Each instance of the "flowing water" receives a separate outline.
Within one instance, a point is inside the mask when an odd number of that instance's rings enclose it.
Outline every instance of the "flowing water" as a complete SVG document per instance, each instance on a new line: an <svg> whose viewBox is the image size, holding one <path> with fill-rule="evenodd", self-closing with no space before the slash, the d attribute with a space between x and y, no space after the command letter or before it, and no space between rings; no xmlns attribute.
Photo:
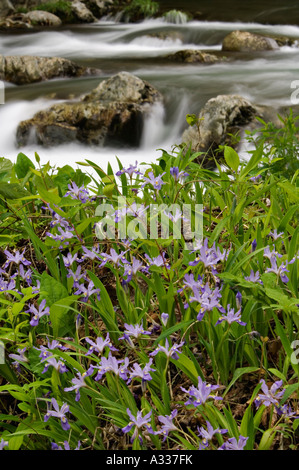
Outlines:
<svg viewBox="0 0 299 470"><path fill-rule="evenodd" d="M117 155L125 166L135 162L151 162L161 155L161 149L170 150L173 145L180 143L183 130L187 127L185 117L187 113L198 113L207 100L220 94L239 94L250 100L254 105L291 106L292 81L299 80L299 45L285 46L276 51L241 56L233 62L210 65L192 65L175 63L164 58L167 54L184 49L199 49L220 54L223 38L230 32L236 29L299 39L299 27L295 23L295 16L299 11L294 2L289 2L289 6L280 7L272 1L268 9L258 10L258 1L249 2L252 8L240 6L241 2L231 1L227 4L239 4L236 11L231 8L223 9L223 2L214 2L219 11L213 9L213 2L186 2L190 11L198 11L197 4L200 3L203 18L187 22L182 15L178 15L170 23L162 18L149 20L136 24L122 23L110 18L88 25L71 25L55 31L45 30L28 34L0 34L0 53L6 55L62 56L82 64L99 68L102 75L68 79L62 79L24 86L5 84L5 104L0 105L0 156L14 160L20 150L32 158L37 151L43 163L49 161L58 166L69 164L76 167L76 163L88 159L106 167L108 160L115 169ZM141 143L139 149L87 147L76 143L48 149L33 144L17 149L15 142L16 129L19 122L32 117L34 113L62 100L89 92L103 80L120 71L126 70L148 81L160 91L165 99L163 105L155 105L145 125ZM162 6L171 8L183 6L179 1L172 2L164 1Z"/></svg>

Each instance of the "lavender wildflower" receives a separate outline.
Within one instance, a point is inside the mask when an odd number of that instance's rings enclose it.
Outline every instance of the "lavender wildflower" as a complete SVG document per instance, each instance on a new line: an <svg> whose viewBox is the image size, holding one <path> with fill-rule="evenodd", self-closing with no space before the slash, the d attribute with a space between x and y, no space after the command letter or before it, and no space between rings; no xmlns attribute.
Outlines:
<svg viewBox="0 0 299 470"><path fill-rule="evenodd" d="M129 408L127 408L127 413L130 419L130 421L127 426L123 427L122 429L123 433L129 433L134 426L135 428L134 432L130 440L132 442L138 437L141 444L143 441L140 435L140 432L143 427L145 427L147 432L151 434L155 434L150 424L149 423L151 417L152 411L148 412L143 418L142 416L142 412L138 410L136 417L132 414Z"/></svg>
<svg viewBox="0 0 299 470"><path fill-rule="evenodd" d="M144 182L141 187L142 189L146 184L150 184L155 188L153 189L159 190L163 187L161 186L167 183L163 182L162 177L165 173L165 172L160 175L159 175L156 177L155 177L153 172L149 172L148 175L148 177L145 177L143 178Z"/></svg>
<svg viewBox="0 0 299 470"><path fill-rule="evenodd" d="M45 416L44 417L44 422L47 422L48 420L51 416L55 417L60 418L61 422L62 429L64 430L68 430L70 429L70 425L65 415L69 412L69 406L65 403L62 404L61 408L59 408L59 406L55 398L52 398L51 403L54 409L55 410L48 410Z"/></svg>
<svg viewBox="0 0 299 470"><path fill-rule="evenodd" d="M222 400L222 397L215 396L211 394L211 391L219 388L219 385L214 385L208 384L204 381L203 381L199 375L198 380L198 385L197 389L193 384L188 391L185 388L181 387L181 390L187 393L190 397L185 403L186 406L191 404L195 407L205 403L209 398L216 400Z"/></svg>
<svg viewBox="0 0 299 470"><path fill-rule="evenodd" d="M265 406L269 406L273 404L277 406L279 406L279 400L283 397L285 390L285 389L278 391L279 388L283 385L283 381L281 380L274 382L270 388L270 390L266 384L264 379L261 379L260 383L262 384L261 387L263 394L258 394L254 402L257 408L259 408L261 404L264 404Z"/></svg>
<svg viewBox="0 0 299 470"><path fill-rule="evenodd" d="M84 295L84 297L80 300L83 302L87 302L90 296L94 294L98 295L97 296L97 299L100 300L100 290L99 288L95 288L94 285L93 281L89 281L89 283L87 287L82 284L79 284L76 292L73 293L76 295Z"/></svg>
<svg viewBox="0 0 299 470"><path fill-rule="evenodd" d="M11 254L8 250L4 250L4 254L7 256L7 260L4 265L4 269L6 269L9 265L10 263L14 263L18 265L23 264L24 266L28 266L31 265L31 262L26 259L24 255L25 251L25 248L21 254L19 251L16 251L15 255Z"/></svg>
<svg viewBox="0 0 299 470"><path fill-rule="evenodd" d="M202 426L199 430L198 428L199 434L202 438L202 441L199 447L199 450L201 450L208 447L208 441L212 440L214 435L218 433L223 434L227 433L229 429L218 429L220 428L214 429L213 427L210 423L209 421L206 421L207 426L207 430L203 427Z"/></svg>
<svg viewBox="0 0 299 470"><path fill-rule="evenodd" d="M80 388L85 387L86 387L85 377L91 375L92 371L93 370L89 370L82 373L82 374L79 372L77 372L77 377L73 378L71 381L74 385L70 387L64 388L65 393L66 392L75 390L76 392L75 402L80 400Z"/></svg>
<svg viewBox="0 0 299 470"><path fill-rule="evenodd" d="M101 338L102 337L97 337L95 342L88 338L86 338L86 342L87 342L91 345L86 355L87 355L93 354L95 350L98 354L102 354L106 346L110 351L118 351L118 349L113 346L110 340L109 332L108 332L105 339Z"/></svg>
<svg viewBox="0 0 299 470"><path fill-rule="evenodd" d="M248 438L240 435L238 441L234 436L233 438L229 438L228 441L223 444L218 450L244 450L244 448L247 442Z"/></svg>
<svg viewBox="0 0 299 470"><path fill-rule="evenodd" d="M246 277L246 275L244 278L245 280L256 283L256 282L262 285L263 285L262 281L260 279L260 274L258 270L255 274L253 270L251 270L250 275Z"/></svg>
<svg viewBox="0 0 299 470"><path fill-rule="evenodd" d="M142 379L141 384L142 391L144 394L146 387L146 383L151 380L152 380L152 378L150 374L151 370L153 372L157 369L151 368L153 361L151 358L148 363L147 363L142 370L141 366L137 363L134 363L130 373L129 379L127 382L128 385L132 380L134 378L140 378Z"/></svg>
<svg viewBox="0 0 299 470"><path fill-rule="evenodd" d="M77 199L81 201L83 203L87 203L85 202L89 201L89 194L87 189L83 185L79 188L75 182L70 183L68 186L69 191L65 194L65 197L70 196L71 196L72 199Z"/></svg>
<svg viewBox="0 0 299 470"><path fill-rule="evenodd" d="M32 304L26 311L28 313L32 313L33 315L32 320L31 318L30 325L33 326L37 326L39 323L40 318L44 316L45 315L50 315L50 308L48 307L46 307L46 299L43 299L40 304L37 311L36 307Z"/></svg>
<svg viewBox="0 0 299 470"><path fill-rule="evenodd" d="M162 416L164 415L159 415L158 418L162 426L159 432L158 433L163 435L163 442L165 441L168 436L169 432L178 430L178 428L174 425L173 421L174 419L177 415L177 411L176 409L172 411L170 415Z"/></svg>
<svg viewBox="0 0 299 470"><path fill-rule="evenodd" d="M169 343L167 338L165 341L165 346L163 346L159 345L153 352L148 355L150 356L154 356L160 352L163 352L167 357L176 360L180 359L178 355L182 353L178 349L184 345L184 341L178 344L173 344L169 349Z"/></svg>
<svg viewBox="0 0 299 470"><path fill-rule="evenodd" d="M223 314L218 320L215 325L217 325L225 321L230 325L234 322L236 322L241 325L244 326L247 324L241 320L241 309L240 309L236 312L235 313L234 308L230 308L230 304L228 304L227 307L227 314L225 315Z"/></svg>
<svg viewBox="0 0 299 470"><path fill-rule="evenodd" d="M0 442L0 450L2 450L9 445L8 441L4 441L3 437Z"/></svg>
<svg viewBox="0 0 299 470"><path fill-rule="evenodd" d="M59 360L57 362L57 359L52 356L49 356L45 358L46 364L42 373L46 373L47 372L49 367L51 366L55 368L60 374L67 372L68 370L63 361Z"/></svg>

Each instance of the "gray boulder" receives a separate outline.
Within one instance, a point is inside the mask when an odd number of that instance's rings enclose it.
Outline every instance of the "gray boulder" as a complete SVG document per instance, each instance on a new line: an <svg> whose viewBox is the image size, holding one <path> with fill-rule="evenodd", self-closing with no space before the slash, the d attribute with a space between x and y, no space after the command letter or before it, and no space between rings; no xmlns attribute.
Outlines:
<svg viewBox="0 0 299 470"><path fill-rule="evenodd" d="M0 7L0 18L5 17L13 13L14 11L14 7L10 0L1 0Z"/></svg>
<svg viewBox="0 0 299 470"><path fill-rule="evenodd" d="M96 19L96 18L83 2L82 2L78 0L74 0L76 1L72 1L72 6L71 4L72 11L78 22L87 23L91 23L97 20Z"/></svg>
<svg viewBox="0 0 299 470"><path fill-rule="evenodd" d="M182 50L172 54L166 55L166 59L178 62L187 63L193 63L193 64L197 63L212 64L224 61L226 58L220 56L220 57L214 54L203 52L200 50L185 49L187 50Z"/></svg>
<svg viewBox="0 0 299 470"><path fill-rule="evenodd" d="M251 33L246 31L233 31L226 36L223 41L222 46L222 51L241 52L250 52L267 51L280 49L275 39L256 34Z"/></svg>
<svg viewBox="0 0 299 470"><path fill-rule="evenodd" d="M251 123L259 113L259 110L244 98L238 95L220 95L215 98L210 99L205 105L198 115L198 126L191 126L183 132L182 141L189 146L191 145L192 152L207 152L210 154L221 145L230 144L228 141L228 134L234 134L245 126Z"/></svg>
<svg viewBox="0 0 299 470"><path fill-rule="evenodd" d="M79 65L67 59L55 57L54 58L48 57L20 56L2 56L0 58L0 79L17 85L21 85L43 81L61 77L77 77L87 74L96 73L96 71Z"/></svg>
<svg viewBox="0 0 299 470"><path fill-rule="evenodd" d="M62 22L60 18L53 14L45 11L38 10L34 10L24 14L24 18L29 20L32 26L44 26L57 27L61 26Z"/></svg>
<svg viewBox="0 0 299 470"><path fill-rule="evenodd" d="M163 100L161 94L148 83L126 72L122 72L104 81L93 91L75 102L67 102L53 105L49 109L36 113L33 118L20 123L17 130L17 142L19 146L26 145L32 137L38 144L46 146L55 146L59 144L76 141L90 145L119 145L138 146L142 135L144 119L155 102Z"/></svg>

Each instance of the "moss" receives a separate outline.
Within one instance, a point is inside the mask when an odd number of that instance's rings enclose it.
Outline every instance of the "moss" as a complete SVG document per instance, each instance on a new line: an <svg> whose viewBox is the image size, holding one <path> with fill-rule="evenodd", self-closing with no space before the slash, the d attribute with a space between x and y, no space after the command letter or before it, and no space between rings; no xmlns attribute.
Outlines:
<svg viewBox="0 0 299 470"><path fill-rule="evenodd" d="M144 18L156 16L158 12L160 7L159 8L159 3L151 0L132 0L129 5L125 7L123 11L125 19L131 21L139 21L144 19Z"/></svg>
<svg viewBox="0 0 299 470"><path fill-rule="evenodd" d="M57 2L53 3L49 2L39 6L32 8L32 10L36 10L45 11L53 14L59 17L63 23L71 23L76 21L75 15L73 14L72 9L71 2L67 0L57 0Z"/></svg>

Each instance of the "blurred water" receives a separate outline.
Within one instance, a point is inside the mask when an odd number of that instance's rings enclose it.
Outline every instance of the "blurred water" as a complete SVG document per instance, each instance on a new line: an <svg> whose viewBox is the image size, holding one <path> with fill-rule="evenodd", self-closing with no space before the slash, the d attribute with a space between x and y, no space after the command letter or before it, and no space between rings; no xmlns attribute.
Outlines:
<svg viewBox="0 0 299 470"><path fill-rule="evenodd" d="M31 158L36 150L40 155L42 162L50 161L58 165L67 163L72 165L86 158L100 163L109 161L116 167L115 154L122 160L124 165L137 161L153 161L160 155L158 149L170 149L172 145L179 144L183 130L187 127L185 117L187 113L198 113L207 100L220 94L240 94L254 103L275 106L291 106L291 83L298 78L299 50L296 43L293 47L283 46L281 50L242 56L232 62L210 65L194 64L179 64L165 59L166 55L184 49L196 49L221 54L222 41L226 34L236 29L281 36L299 38L299 26L292 24L265 24L256 22L224 21L194 21L176 24L167 22L162 18L135 24L125 24L114 21L100 21L96 24L65 27L57 31L42 31L28 34L0 35L0 52L5 55L23 55L60 56L74 60L81 64L96 67L101 70L101 76L72 79L63 79L23 86L5 85L5 104L0 106L0 156L15 159L19 150L15 144L15 134L18 123L33 116L35 112L71 95L78 97L96 87L100 81L122 70L126 70L148 81L162 93L164 98L163 106L155 106L144 127L144 134L139 149L99 148L85 147L75 143L53 149L42 148L33 143L21 150Z"/></svg>

